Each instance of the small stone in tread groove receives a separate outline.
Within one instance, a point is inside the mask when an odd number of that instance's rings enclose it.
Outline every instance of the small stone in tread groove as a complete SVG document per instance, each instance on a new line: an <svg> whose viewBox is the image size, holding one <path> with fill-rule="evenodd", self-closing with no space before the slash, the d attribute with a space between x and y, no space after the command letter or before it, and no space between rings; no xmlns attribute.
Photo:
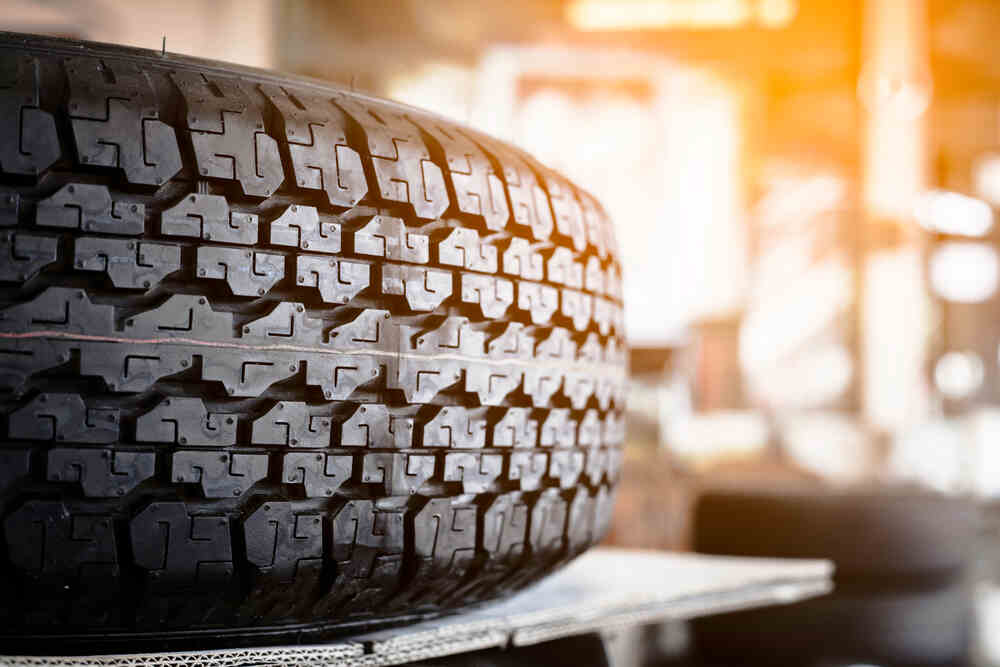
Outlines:
<svg viewBox="0 0 1000 667"><path fill-rule="evenodd" d="M299 205L289 205L281 215L270 223L270 243L275 245L295 247L314 252L337 254L341 249L341 224L321 219L315 207Z"/></svg>
<svg viewBox="0 0 1000 667"><path fill-rule="evenodd" d="M185 196L172 207L164 210L161 214L160 228L164 235L198 238L220 243L228 243L246 245L254 245L259 241L258 215L232 211L225 197L219 195L203 194L190 194Z"/></svg>
<svg viewBox="0 0 1000 667"><path fill-rule="evenodd" d="M136 235L144 233L145 204L120 200L113 201L107 186L78 183L71 183L65 185L49 197L39 201L36 207L36 224L40 226L76 229L92 232L123 235Z"/></svg>
<svg viewBox="0 0 1000 667"><path fill-rule="evenodd" d="M356 253L411 263L426 264L429 260L429 236L409 231L401 219L382 215L375 215L365 226L354 232L354 248Z"/></svg>

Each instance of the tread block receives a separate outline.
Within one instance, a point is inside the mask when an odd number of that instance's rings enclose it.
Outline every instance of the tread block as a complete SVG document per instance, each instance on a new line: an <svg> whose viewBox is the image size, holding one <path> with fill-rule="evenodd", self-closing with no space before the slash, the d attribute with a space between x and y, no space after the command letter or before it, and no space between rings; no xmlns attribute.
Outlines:
<svg viewBox="0 0 1000 667"><path fill-rule="evenodd" d="M532 245L528 240L516 237L511 239L506 248L502 253L502 271L508 275L517 276L532 281L541 281L544 277L544 258L539 246Z"/></svg>
<svg viewBox="0 0 1000 667"><path fill-rule="evenodd" d="M28 175L36 175L46 170L60 157L61 151L55 120L52 114L40 109L40 82L39 63L35 57L19 53L15 50L6 51L0 57L0 118L11 119L0 128L0 172Z"/></svg>
<svg viewBox="0 0 1000 667"><path fill-rule="evenodd" d="M409 231L401 219L389 216L376 215L363 227L354 232L354 248L357 253L399 261L422 264L429 263L429 236Z"/></svg>
<svg viewBox="0 0 1000 667"><path fill-rule="evenodd" d="M472 138L499 163L511 203L511 217L516 223L530 228L534 239L545 240L551 236L554 225L548 197L539 184L535 172L516 150L484 135L476 134Z"/></svg>
<svg viewBox="0 0 1000 667"><path fill-rule="evenodd" d="M598 491L594 499L594 520L593 529L591 537L592 543L600 542L608 532L613 519L616 490L611 490L603 485Z"/></svg>
<svg viewBox="0 0 1000 667"><path fill-rule="evenodd" d="M534 491L540 487L542 479L548 468L548 457L546 453L533 451L514 451L510 455L508 480L520 480L520 487L522 491Z"/></svg>
<svg viewBox="0 0 1000 667"><path fill-rule="evenodd" d="M420 312L428 312L436 310L452 293L453 281L451 272L442 270L407 265L387 264L382 267L382 294L405 296L409 309Z"/></svg>
<svg viewBox="0 0 1000 667"><path fill-rule="evenodd" d="M254 214L232 211L225 197L217 194L188 194L174 205L161 213L160 228L164 235L198 238L224 243L247 245L255 245L259 239L258 216Z"/></svg>
<svg viewBox="0 0 1000 667"><path fill-rule="evenodd" d="M341 249L341 224L321 219L316 207L299 205L289 205L281 215L270 223L269 230L270 244L293 247L324 253L339 253Z"/></svg>
<svg viewBox="0 0 1000 667"><path fill-rule="evenodd" d="M8 436L13 439L60 441L99 444L117 442L119 435L119 409L93 408L87 406L80 395L73 393L41 393L8 416Z"/></svg>
<svg viewBox="0 0 1000 667"><path fill-rule="evenodd" d="M548 407L552 397L562 386L567 373L565 364L575 359L575 345L564 329L554 329L547 338L536 344L534 358L537 363L526 368L524 374L524 393L531 397L534 407Z"/></svg>
<svg viewBox="0 0 1000 667"><path fill-rule="evenodd" d="M28 476L31 470L31 455L34 449L28 448L5 448L0 450L0 494L4 494L15 486L18 481Z"/></svg>
<svg viewBox="0 0 1000 667"><path fill-rule="evenodd" d="M335 260L324 257L301 255L295 258L297 269L296 283L300 286L317 288L323 301L329 303L346 304L370 285L370 264L345 260Z"/></svg>
<svg viewBox="0 0 1000 667"><path fill-rule="evenodd" d="M170 296L159 306L132 316L125 321L125 329L128 334L135 337L149 337L172 336L189 337L196 336L209 340L224 340L232 335L233 323L232 313L214 311L205 298L192 295L175 294Z"/></svg>
<svg viewBox="0 0 1000 667"><path fill-rule="evenodd" d="M436 458L432 455L374 452L363 455L362 482L369 484L384 484L386 496L402 496L416 494L423 484L434 475Z"/></svg>
<svg viewBox="0 0 1000 667"><path fill-rule="evenodd" d="M253 421L251 443L257 445L272 445L296 447L330 447L331 421L329 414L312 414L308 405L302 402L286 401L279 401L264 415Z"/></svg>
<svg viewBox="0 0 1000 667"><path fill-rule="evenodd" d="M508 493L498 495L484 513L482 535L483 548L489 555L490 560L498 560L516 564L525 554L528 536L528 529L530 510L528 503L517 493Z"/></svg>
<svg viewBox="0 0 1000 667"><path fill-rule="evenodd" d="M496 247L481 242L478 234L475 230L468 228L454 228L449 235L438 243L438 259L443 264L488 273L496 273L498 269L498 253Z"/></svg>
<svg viewBox="0 0 1000 667"><path fill-rule="evenodd" d="M244 606L245 613L254 618L276 618L294 616L311 598L319 583L323 567L323 523L321 514L314 509L299 507L295 502L269 501L259 507L242 522L247 561L255 567L258 574Z"/></svg>
<svg viewBox="0 0 1000 667"><path fill-rule="evenodd" d="M228 394L235 396L257 397L275 383L289 378L299 373L300 365L297 353L291 352L263 350L251 352L236 350L221 350L209 355L202 356L202 378L206 380L216 380L223 384Z"/></svg>
<svg viewBox="0 0 1000 667"><path fill-rule="evenodd" d="M128 182L150 185L159 185L169 180L180 171L182 164L177 138L173 128L159 120L156 95L148 79L135 63L120 61L107 61L89 57L75 57L64 60L69 86L69 113L77 154L82 164L122 169Z"/></svg>
<svg viewBox="0 0 1000 667"><path fill-rule="evenodd" d="M576 290L566 289L561 289L561 307L560 312L565 316L571 319L574 329L582 332L588 329L593 313L593 298L589 295Z"/></svg>
<svg viewBox="0 0 1000 667"><path fill-rule="evenodd" d="M368 404L359 406L349 418L342 424L340 446L347 447L385 448L408 449L412 447L414 419L391 414L386 406L381 404Z"/></svg>
<svg viewBox="0 0 1000 667"><path fill-rule="evenodd" d="M269 342L285 342L300 345L317 345L323 343L323 321L308 315L302 303L285 301L277 304L268 314L246 323L241 331L244 338L253 337L265 339Z"/></svg>
<svg viewBox="0 0 1000 667"><path fill-rule="evenodd" d="M351 455L331 455L315 452L289 452L283 457L282 482L286 484L303 484L307 498L333 496L343 483L352 477L353 461Z"/></svg>
<svg viewBox="0 0 1000 667"><path fill-rule="evenodd" d="M329 346L339 349L357 349L361 347L370 347L376 349L380 349L386 341L386 331L391 329L391 325L385 321L390 319L390 311L384 310L367 308L359 311L353 319L330 330L329 335Z"/></svg>
<svg viewBox="0 0 1000 667"><path fill-rule="evenodd" d="M82 237L74 240L74 265L78 270L103 272L108 275L113 285L117 287L134 289L147 289L158 284L168 275L181 269L181 248L174 245L114 238L100 238Z"/></svg>
<svg viewBox="0 0 1000 667"><path fill-rule="evenodd" d="M508 408L504 415L493 427L491 446L498 447L530 448L536 445L538 437L538 422L530 418L532 411L528 408Z"/></svg>
<svg viewBox="0 0 1000 667"><path fill-rule="evenodd" d="M367 354L324 355L320 358L313 358L308 361L306 379L307 384L320 387L326 400L347 400L358 387L374 380L379 376L381 367L378 360Z"/></svg>
<svg viewBox="0 0 1000 667"><path fill-rule="evenodd" d="M145 480L154 476L156 455L152 452L133 452L107 449L55 448L48 451L46 471L48 481L71 482L79 483L85 497L108 498L125 495Z"/></svg>
<svg viewBox="0 0 1000 667"><path fill-rule="evenodd" d="M571 449L555 449L550 453L549 477L558 480L561 488L568 489L575 487L584 469L585 457L583 451Z"/></svg>
<svg viewBox="0 0 1000 667"><path fill-rule="evenodd" d="M284 181L284 173L277 142L266 133L261 111L251 99L238 79L221 76L208 76L202 73L179 71L171 73L171 77L184 98L187 124L199 172L203 176L237 181L246 195L269 197Z"/></svg>
<svg viewBox="0 0 1000 667"><path fill-rule="evenodd" d="M598 485L606 475L610 465L610 450L603 448L595 448L588 452L586 456L585 473L592 485Z"/></svg>
<svg viewBox="0 0 1000 667"><path fill-rule="evenodd" d="M517 281L517 305L519 309L530 313L531 322L536 325L544 325L550 323L553 315L557 310L559 302L559 293L557 288L551 286L533 282Z"/></svg>
<svg viewBox="0 0 1000 667"><path fill-rule="evenodd" d="M179 347L154 345L142 346L110 346L103 343L80 342L57 345L64 350L64 359L71 359L70 350L75 348L79 354L80 374L102 378L109 389L115 391L139 392L148 390L161 378L181 372L192 364L193 356L191 350Z"/></svg>
<svg viewBox="0 0 1000 667"><path fill-rule="evenodd" d="M605 288L605 274L601 267L600 261L595 256L590 256L587 261L584 270L584 276L583 285L586 290L596 295L600 295L604 294Z"/></svg>
<svg viewBox="0 0 1000 667"><path fill-rule="evenodd" d="M372 102L365 102L342 95L335 98L335 103L359 125L366 138L366 148L371 160L381 198L387 201L411 205L417 217L430 220L439 217L449 206L449 197L441 168L434 163L418 129L393 108Z"/></svg>
<svg viewBox="0 0 1000 667"><path fill-rule="evenodd" d="M502 319L514 300L514 287L511 281L500 277L465 273L461 275L462 295L462 301L468 303L475 303L480 305L480 310L485 318Z"/></svg>
<svg viewBox="0 0 1000 667"><path fill-rule="evenodd" d="M544 447L562 447L567 448L576 446L577 422L570 418L570 413L568 409L554 409L549 411L548 415L541 425L540 445Z"/></svg>
<svg viewBox="0 0 1000 667"><path fill-rule="evenodd" d="M171 478L176 483L199 484L205 498L239 497L258 481L267 477L268 459L267 454L248 454L198 450L180 450L173 453L172 459Z"/></svg>
<svg viewBox="0 0 1000 667"><path fill-rule="evenodd" d="M328 99L299 92L291 93L278 86L262 83L259 88L274 106L281 121L297 184L301 188L325 191L331 205L347 207L353 206L367 194L368 187L361 158L347 141L347 120L343 112Z"/></svg>
<svg viewBox="0 0 1000 667"><path fill-rule="evenodd" d="M415 579L416 585L404 599L413 604L428 599L441 599L462 586L463 581L475 562L475 553L477 530L477 507L458 498L431 498L414 517L414 554L417 560Z"/></svg>
<svg viewBox="0 0 1000 667"><path fill-rule="evenodd" d="M609 246L607 236L611 232L612 226L602 206L588 193L578 190L577 194L582 210L587 239L592 247L596 249L598 256L602 259L607 258Z"/></svg>
<svg viewBox="0 0 1000 667"><path fill-rule="evenodd" d="M226 447L236 443L236 416L222 413L209 413L201 399L188 397L164 398L156 407L136 418L136 440L143 442L155 442L189 445Z"/></svg>
<svg viewBox="0 0 1000 667"><path fill-rule="evenodd" d="M536 500L532 509L529 528L529 542L532 548L533 557L540 559L547 559L560 554L564 547L566 523L569 510L567 503L562 497L557 489L550 488L543 491Z"/></svg>
<svg viewBox="0 0 1000 667"><path fill-rule="evenodd" d="M55 262L58 257L58 238L23 232L5 231L0 233L0 280L7 281L25 281L34 277L45 267Z"/></svg>
<svg viewBox="0 0 1000 667"><path fill-rule="evenodd" d="M199 277L225 280L235 296L261 296L268 292L284 275L285 257L280 254L252 251L235 248L203 246L197 248L197 272Z"/></svg>
<svg viewBox="0 0 1000 667"><path fill-rule="evenodd" d="M400 510L377 509L371 500L350 500L334 514L332 556L337 565L337 575L329 592L317 606L317 611L328 613L342 606L366 610L386 600L395 590L399 583L402 570L404 543L404 513Z"/></svg>
<svg viewBox="0 0 1000 667"><path fill-rule="evenodd" d="M477 394L480 404L487 406L500 405L508 394L520 386L523 378L523 373L520 369L506 365L499 366L488 363L468 363L465 369L465 391Z"/></svg>
<svg viewBox="0 0 1000 667"><path fill-rule="evenodd" d="M595 503L596 497L590 495L585 488L579 488L569 506L567 530L567 558L572 558L583 551L595 542Z"/></svg>
<svg viewBox="0 0 1000 667"><path fill-rule="evenodd" d="M602 443L603 429L603 423L597 410L591 409L586 411L583 418L580 422L578 428L578 432L577 445L581 447L596 448Z"/></svg>
<svg viewBox="0 0 1000 667"><path fill-rule="evenodd" d="M109 234L130 235L143 234L145 227L145 205L137 202L113 201L107 186L79 183L72 183L65 185L53 194L37 203L36 210L36 224L40 226L62 228Z"/></svg>
<svg viewBox="0 0 1000 667"><path fill-rule="evenodd" d="M583 274L583 266L580 262L574 261L574 253L566 247L556 247L551 253L546 263L546 271L547 279L551 282L576 289L582 289L584 281Z"/></svg>
<svg viewBox="0 0 1000 667"><path fill-rule="evenodd" d="M259 507L243 521L243 531L246 547L247 561L260 568L262 573L287 580L294 579L298 570L304 566L311 569L313 565L321 565L323 554L323 529L321 515L318 511L304 508L298 509L295 503L283 501L268 501Z"/></svg>
<svg viewBox="0 0 1000 667"><path fill-rule="evenodd" d="M603 439L605 444L609 446L620 446L624 444L625 436L625 424L624 417L611 411L606 416L603 425Z"/></svg>
<svg viewBox="0 0 1000 667"><path fill-rule="evenodd" d="M420 117L412 120L436 141L443 151L456 197L457 208L461 212L482 217L487 229L496 231L504 228L509 218L509 210L502 180L481 148L466 136L453 128L448 130L440 123L428 117Z"/></svg>
<svg viewBox="0 0 1000 667"><path fill-rule="evenodd" d="M579 348L577 358L577 364L566 372L565 376L563 393L568 397L573 408L580 411L585 408L589 400L599 389L598 377L591 369L599 365L603 362L604 351L600 344L596 334L591 333ZM605 385L605 391L610 398L611 385ZM607 401L604 401L603 409L607 409Z"/></svg>
<svg viewBox="0 0 1000 667"><path fill-rule="evenodd" d="M441 391L458 383L462 378L462 363L454 359L452 355L482 356L484 334L470 329L467 318L449 317L437 329L425 330L414 327L400 326L399 355L388 367L387 388L401 390L410 403L428 403Z"/></svg>
<svg viewBox="0 0 1000 667"><path fill-rule="evenodd" d="M55 367L67 361L72 357L59 350L57 346L47 341L27 340L16 340L0 343L0 387L20 395L26 390L26 383L29 378L38 372Z"/></svg>
<svg viewBox="0 0 1000 667"><path fill-rule="evenodd" d="M600 297L593 297L593 321L598 325L598 330L602 336L606 336L610 334L614 321L614 304L608 300Z"/></svg>
<svg viewBox="0 0 1000 667"><path fill-rule="evenodd" d="M6 517L4 524L6 535L20 537L15 540L8 540L7 552L12 564L19 569L34 573L52 574L70 577L116 577L119 573L115 536L111 517L96 506L68 506L65 502L46 500L30 500Z"/></svg>
<svg viewBox="0 0 1000 667"><path fill-rule="evenodd" d="M491 486L501 474L503 465L503 456L499 454L462 452L450 452L445 455L444 473L443 480L454 482L462 482L462 493L483 493L489 490Z"/></svg>
<svg viewBox="0 0 1000 667"><path fill-rule="evenodd" d="M487 420L481 411L454 406L441 408L434 417L422 426L422 447L461 448L483 448L486 444L486 434Z"/></svg>
<svg viewBox="0 0 1000 667"><path fill-rule="evenodd" d="M611 297L620 303L623 297L622 288L622 281L620 269L615 264L607 268L605 276L605 295Z"/></svg>
<svg viewBox="0 0 1000 667"><path fill-rule="evenodd" d="M582 208L574 193L574 188L564 179L551 172L547 172L544 178L545 183L554 216L556 228L561 235L571 238L574 247L578 252L586 249L587 241Z"/></svg>
<svg viewBox="0 0 1000 667"><path fill-rule="evenodd" d="M232 551L228 518L222 514L194 514L194 509L179 501L156 501L151 503L133 518L130 524L131 544L136 565L148 571L155 581L191 587L229 581L233 574Z"/></svg>

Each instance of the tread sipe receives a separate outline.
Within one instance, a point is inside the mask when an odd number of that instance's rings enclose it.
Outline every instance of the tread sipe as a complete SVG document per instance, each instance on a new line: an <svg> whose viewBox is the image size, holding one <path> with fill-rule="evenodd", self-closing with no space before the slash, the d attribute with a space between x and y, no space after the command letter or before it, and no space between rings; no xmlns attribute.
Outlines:
<svg viewBox="0 0 1000 667"><path fill-rule="evenodd" d="M47 652L185 643L306 640L331 630L441 612L503 595L542 577L598 541L607 527L622 458L624 370L620 269L612 227L596 200L518 149L428 113L303 79L143 50L0 33L0 431L0 652Z"/></svg>

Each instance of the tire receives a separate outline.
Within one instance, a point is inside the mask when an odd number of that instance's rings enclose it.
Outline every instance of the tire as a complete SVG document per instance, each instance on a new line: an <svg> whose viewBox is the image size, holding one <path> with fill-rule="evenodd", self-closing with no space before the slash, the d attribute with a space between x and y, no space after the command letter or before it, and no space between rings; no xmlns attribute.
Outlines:
<svg viewBox="0 0 1000 667"><path fill-rule="evenodd" d="M706 665L787 665L791 667L856 664L878 664L896 667L961 667L969 664L972 643L973 611L971 597L964 586L957 585L941 589L871 595L838 593L793 604L731 613L696 619L691 623L695 655Z"/></svg>
<svg viewBox="0 0 1000 667"><path fill-rule="evenodd" d="M816 489L715 489L702 494L695 505L693 545L697 552L722 555L798 558L825 558L834 561L836 585L884 588L907 582L923 585L928 581L949 581L961 575L969 562L979 522L977 507L967 499L907 489L879 489L839 491Z"/></svg>
<svg viewBox="0 0 1000 667"><path fill-rule="evenodd" d="M423 111L305 79L136 49L0 33L0 244L0 430L0 532L0 651L52 652L295 641L453 610L515 591L577 556L606 532L622 457L624 369L620 268L611 224L594 198L514 147Z"/></svg>

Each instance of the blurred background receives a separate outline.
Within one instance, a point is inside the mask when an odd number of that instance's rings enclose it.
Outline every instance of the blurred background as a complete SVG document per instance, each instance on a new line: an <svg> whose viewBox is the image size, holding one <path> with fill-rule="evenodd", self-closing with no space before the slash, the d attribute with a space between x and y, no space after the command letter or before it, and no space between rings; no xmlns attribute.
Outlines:
<svg viewBox="0 0 1000 667"><path fill-rule="evenodd" d="M5 0L0 29L122 43L169 51L304 74L425 107L517 143L597 195L616 221L625 267L626 324L632 350L628 451L611 543L680 550L692 547L691 510L702 488L737 481L769 484L791 480L829 486L905 483L975 501L988 518L981 540L997 548L993 502L1000 499L1000 245L1000 49L1000 3L984 0L554 0L487 2L451 0L241 0L150 2ZM990 558L976 574L980 617L1000 628L1000 604Z"/></svg>

